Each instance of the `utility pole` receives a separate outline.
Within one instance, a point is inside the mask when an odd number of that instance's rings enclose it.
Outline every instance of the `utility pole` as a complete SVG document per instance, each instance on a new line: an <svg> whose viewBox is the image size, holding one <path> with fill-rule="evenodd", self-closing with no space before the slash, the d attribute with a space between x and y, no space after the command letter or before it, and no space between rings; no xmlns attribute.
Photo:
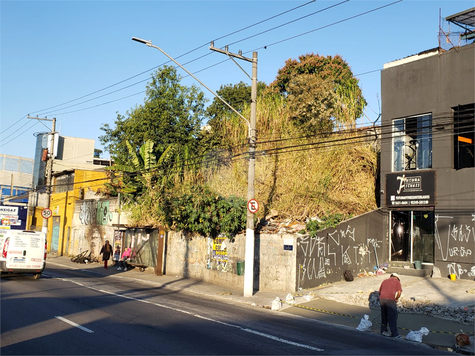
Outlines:
<svg viewBox="0 0 475 356"><path fill-rule="evenodd" d="M255 151L257 139L256 136L256 111L257 89L257 52L253 52L253 59L242 56L241 50L238 54L229 53L227 45L224 51L214 47L214 42L211 42L210 49L227 55L238 65L249 78L249 76L239 65L233 58L233 57L247 61L252 63L252 69L251 108L251 121L248 120L240 113L222 98L209 88L161 48L152 44L151 40L146 40L135 37L132 37L133 40L159 50L161 52L191 76L240 117L245 120L248 126L250 143L249 150L248 192L248 201L254 198L255 157ZM246 241L245 262L244 291L244 297L251 297L253 294L254 263L254 216L248 209L247 216Z"/></svg>
<svg viewBox="0 0 475 356"><path fill-rule="evenodd" d="M50 201L52 181L53 162L54 150L54 138L55 134L56 118L50 119L45 118L33 117L28 116L28 119L34 119L42 121L52 121L52 126L50 135L52 136L51 140L48 143L48 157L46 169L46 192L47 196L46 203L44 208L50 208ZM47 233L48 223L48 219L43 219L42 231Z"/></svg>
<svg viewBox="0 0 475 356"><path fill-rule="evenodd" d="M225 46L225 50L214 47L214 42L211 42L209 49L226 55L234 61L249 78L249 76L232 57L244 60L252 63L251 110L249 133L249 157L248 180L248 192L247 196L248 202L255 197L254 183L255 179L255 152L257 141L256 133L257 83L257 52L253 52L252 58L243 57L241 50L237 55L228 51L228 46ZM254 279L254 261L255 237L254 214L247 210L247 216L245 254L244 291L244 297L250 297L253 295Z"/></svg>

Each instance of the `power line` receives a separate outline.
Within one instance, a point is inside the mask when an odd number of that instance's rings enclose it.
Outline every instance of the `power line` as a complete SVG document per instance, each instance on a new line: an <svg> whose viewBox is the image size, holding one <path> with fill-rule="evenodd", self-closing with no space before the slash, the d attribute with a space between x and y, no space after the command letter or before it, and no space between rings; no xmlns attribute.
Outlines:
<svg viewBox="0 0 475 356"><path fill-rule="evenodd" d="M398 1L367 11L333 23L283 40L258 48L259 49L264 48L293 39L318 30L364 15L395 4L404 0L398 0ZM71 100L65 103L53 106L39 111L43 111L61 106L95 94L146 73L160 66L155 67L104 88L76 99ZM140 93L135 93L118 99L72 111L57 113L54 115L58 116L91 109L125 99ZM235 33L253 26L294 10L298 8L312 3L313 1L307 3L296 7L292 9L252 25L218 38L221 39ZM82 104L119 91L137 84L141 82L136 83L110 93L102 95L96 98L88 100L79 104L68 106L68 108L74 106ZM204 71L226 61L223 61L207 67L194 73ZM205 45L202 45L176 58L179 58L196 50L203 47ZM285 25L300 20L298 19L273 28L265 32L281 27ZM211 53L202 56L187 63L189 63L206 56ZM345 3L346 1L340 3L327 8L326 9ZM316 13L325 10L325 9L314 12ZM307 17L307 16L299 18L301 19ZM239 42L245 40L245 39L238 41ZM17 135L16 138L21 135ZM139 92L143 93L144 91ZM250 38L255 36L251 36Z"/></svg>
<svg viewBox="0 0 475 356"><path fill-rule="evenodd" d="M303 33L293 36L287 38L267 45L257 48L251 51L256 51L260 49L266 49L271 46L285 42L302 36L318 31L322 29L330 27L350 20L370 13L376 11L403 1L404 0L397 0L397 1L366 11L350 17L332 23Z"/></svg>
<svg viewBox="0 0 475 356"><path fill-rule="evenodd" d="M65 103L41 110L42 115L51 114L51 112L43 112L49 109L58 107L76 101L112 87L139 76L159 67L159 65L148 70L99 90L76 99L71 100ZM349 0L344 1L328 7L291 21L272 28L260 33L232 43L233 44L246 40L259 35L263 33L271 31L289 24L303 19L309 16L328 10L333 7L338 6L349 1ZM301 5L277 15L230 33L226 35L222 36L215 40L216 41L255 26L256 25L267 21L314 2L313 0L308 3ZM97 99L106 95L109 95L116 92L140 83L146 81L147 79L117 90L86 101L86 102ZM391 5L389 4L346 19L338 22L342 22L355 17L361 16L367 13L378 10L379 9ZM207 45L209 42L200 46L177 57L177 59L195 51ZM193 73L196 73L204 71L227 61L229 60L224 60ZM212 53L208 53L203 55L183 64L186 65L205 57ZM98 106L93 106L83 109L85 110L96 107ZM55 113L56 116L66 113ZM84 103L82 102L68 107L70 107ZM326 27L336 24L336 22L327 26ZM162 64L163 65L171 61L167 61ZM400 0L396 2L404 1ZM77 112L76 110L71 112ZM314 30L310 32L317 31ZM114 101L110 101L109 103Z"/></svg>
<svg viewBox="0 0 475 356"><path fill-rule="evenodd" d="M163 65L170 62L169 60L159 65L125 79L93 92L72 100L45 109L34 111L35 112L42 112L77 101L113 87L144 74L149 73L153 70L158 68ZM290 9L278 14L265 19L222 36L218 37L215 41L225 38L253 27L283 15L300 8L309 5L317 0L313 0L308 2ZM187 52L176 57L178 59L196 51L197 50L204 47L208 47L209 41ZM206 56L206 55L199 57L194 60L200 59ZM189 63L185 63L185 65Z"/></svg>

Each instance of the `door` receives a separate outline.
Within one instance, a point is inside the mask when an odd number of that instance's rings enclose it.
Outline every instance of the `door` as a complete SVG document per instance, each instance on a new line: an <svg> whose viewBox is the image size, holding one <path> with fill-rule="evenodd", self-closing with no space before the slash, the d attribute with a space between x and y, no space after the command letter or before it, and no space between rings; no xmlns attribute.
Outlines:
<svg viewBox="0 0 475 356"><path fill-rule="evenodd" d="M410 241L411 221L410 219L411 215L411 211L391 211L391 261L408 261L410 257Z"/></svg>
<svg viewBox="0 0 475 356"><path fill-rule="evenodd" d="M413 211L413 260L428 263L434 263L434 235L435 225L434 212L430 211Z"/></svg>
<svg viewBox="0 0 475 356"><path fill-rule="evenodd" d="M155 269L155 274L159 276L163 275L164 250L165 242L165 231L163 227L160 227L159 230L158 238L157 255L157 261Z"/></svg>
<svg viewBox="0 0 475 356"><path fill-rule="evenodd" d="M50 252L54 253L58 253L59 241L61 218L60 216L53 216L52 238L51 241L51 248Z"/></svg>

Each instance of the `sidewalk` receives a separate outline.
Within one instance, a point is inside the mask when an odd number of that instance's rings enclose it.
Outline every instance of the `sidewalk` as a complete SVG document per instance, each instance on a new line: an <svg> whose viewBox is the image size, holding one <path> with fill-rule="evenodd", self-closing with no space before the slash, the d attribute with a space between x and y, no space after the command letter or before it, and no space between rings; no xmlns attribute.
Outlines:
<svg viewBox="0 0 475 356"><path fill-rule="evenodd" d="M364 315L368 315L373 324L369 332L376 337L384 337L379 335L380 319L378 306L375 302L380 283L390 275L360 277L351 282L339 282L304 291L296 292L259 291L251 297L243 297L243 290L212 284L176 276L156 276L151 268L141 273L137 268L127 271L117 271L117 267L111 266L106 271L100 263L82 264L71 262L69 257L48 255L46 273L49 265L60 266L70 269L76 269L113 277L125 277L175 290L180 290L210 297L223 299L229 302L244 304L271 309L273 301L278 297L282 302L279 311L314 319L330 323L344 325L356 329ZM475 282L470 280L451 280L443 278L437 279L400 275L403 292L399 305L403 307L399 315L398 324L401 335L405 337L411 330L418 331L422 326L430 330L429 335L423 337L422 342L451 352L455 344L455 335L462 330L470 336L471 345L460 349L465 354L474 354L474 332ZM461 323L461 317L472 324ZM446 318L430 316L432 313Z"/></svg>

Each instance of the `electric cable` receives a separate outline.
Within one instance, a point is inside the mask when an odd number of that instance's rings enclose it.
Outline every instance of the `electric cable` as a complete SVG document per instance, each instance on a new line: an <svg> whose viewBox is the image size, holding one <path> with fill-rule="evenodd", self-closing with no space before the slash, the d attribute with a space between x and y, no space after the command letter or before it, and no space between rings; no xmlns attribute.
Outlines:
<svg viewBox="0 0 475 356"><path fill-rule="evenodd" d="M269 45L262 47L258 48L267 48L268 46L283 42L309 33L314 32L320 29L328 27L342 22L355 18L366 14L395 4L400 2L404 0L399 0L392 3L361 13L350 17L333 23L326 26L315 29L296 36L291 37L281 41L275 42ZM104 103L73 111L65 112L57 114L58 115L62 115L70 113L75 112L86 110L100 106L109 104L116 101L122 100L129 97L139 94L140 93L136 93L131 95ZM108 88L109 88L116 85L147 72L148 71L146 71L117 83L107 87ZM105 88L100 90L82 97L81 98L91 95L100 91L105 90ZM216 65L218 64L216 64L203 69L199 71L202 71L208 69ZM344 2L334 5L331 7L337 6L341 4L346 2L345 0ZM73 100L68 102L68 103L79 100L80 99L75 99ZM55 106L56 107L63 105L65 103ZM195 48L198 49L202 47L202 46ZM277 28L283 26L282 24L281 26L275 27ZM226 36L221 36L220 39L224 37ZM118 89L120 90L114 91L116 92L123 89ZM324 10L321 10L317 12L320 12ZM226 61L224 61L219 62L222 63ZM143 91L139 92L143 94ZM109 95L107 94L106 94L102 96ZM192 51L188 52L187 53L187 54L191 52ZM18 137L17 135L15 138ZM11 142L11 139L10 141L7 142ZM293 22L297 20L292 21ZM200 57L201 58L205 56ZM129 87L132 85L128 86ZM93 100L95 99L90 99Z"/></svg>

